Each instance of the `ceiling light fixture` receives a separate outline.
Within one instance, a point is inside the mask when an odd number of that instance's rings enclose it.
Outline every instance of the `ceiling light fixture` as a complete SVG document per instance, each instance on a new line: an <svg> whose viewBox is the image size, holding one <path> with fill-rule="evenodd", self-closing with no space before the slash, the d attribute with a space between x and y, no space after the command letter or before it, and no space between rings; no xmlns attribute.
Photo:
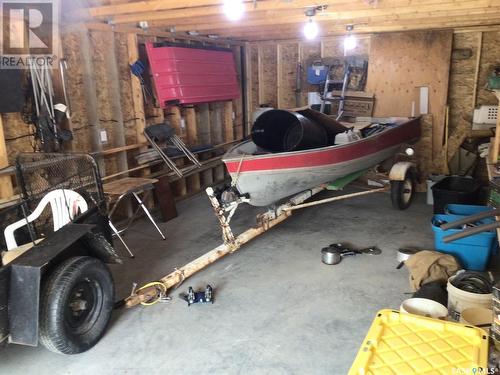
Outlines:
<svg viewBox="0 0 500 375"><path fill-rule="evenodd" d="M352 34L353 28L354 30L354 25L347 25L346 28L347 34L344 40L344 54L346 57L348 51L355 49L357 45L357 38Z"/></svg>
<svg viewBox="0 0 500 375"><path fill-rule="evenodd" d="M242 18L245 8L242 0L224 0L223 11L227 18L232 21L236 21Z"/></svg>
<svg viewBox="0 0 500 375"><path fill-rule="evenodd" d="M304 25L304 29L303 30L305 38L309 40L315 39L319 33L319 29L318 25L313 19L316 13L316 9L312 8L313 9L308 9L305 14L309 18L308 22Z"/></svg>

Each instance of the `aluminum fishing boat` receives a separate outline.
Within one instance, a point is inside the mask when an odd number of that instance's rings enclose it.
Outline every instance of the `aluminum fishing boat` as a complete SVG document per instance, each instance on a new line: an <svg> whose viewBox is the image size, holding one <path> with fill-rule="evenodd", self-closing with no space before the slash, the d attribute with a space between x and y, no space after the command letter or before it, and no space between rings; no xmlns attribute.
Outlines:
<svg viewBox="0 0 500 375"><path fill-rule="evenodd" d="M338 179L356 172L365 170L375 166L397 154L404 145L410 144L418 140L420 136L420 119L393 118L389 120L372 119L372 123L379 127L379 131L348 143L299 151L272 153L264 151L252 141L245 141L229 150L223 159L234 185L240 194L248 196L248 203L254 206L267 206L292 195Z"/></svg>

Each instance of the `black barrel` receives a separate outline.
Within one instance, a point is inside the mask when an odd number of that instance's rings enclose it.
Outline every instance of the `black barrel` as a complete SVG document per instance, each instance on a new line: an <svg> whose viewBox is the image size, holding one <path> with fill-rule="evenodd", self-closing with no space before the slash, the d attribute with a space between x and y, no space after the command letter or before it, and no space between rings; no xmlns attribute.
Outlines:
<svg viewBox="0 0 500 375"><path fill-rule="evenodd" d="M327 146L328 142L328 138L326 130L321 126L298 113L284 110L270 110L259 116L252 129L252 139L256 145L270 152L283 152L303 150Z"/></svg>

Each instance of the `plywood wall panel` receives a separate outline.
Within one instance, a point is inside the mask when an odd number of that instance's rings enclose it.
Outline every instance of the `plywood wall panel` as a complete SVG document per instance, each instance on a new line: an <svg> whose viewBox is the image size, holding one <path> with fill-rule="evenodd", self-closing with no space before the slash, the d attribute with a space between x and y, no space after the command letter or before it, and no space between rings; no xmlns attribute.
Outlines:
<svg viewBox="0 0 500 375"><path fill-rule="evenodd" d="M461 119L471 116L473 111L473 102L475 82L476 64L479 51L479 39L480 33L465 33L455 34L453 41L453 50L464 49L472 50L472 55L468 58L452 58L451 62L448 100L449 110L449 129L451 134L456 129Z"/></svg>
<svg viewBox="0 0 500 375"><path fill-rule="evenodd" d="M255 44L249 47L250 53L250 70L251 92L249 93L250 97L251 108L249 110L250 114L254 110L259 107L259 84L260 86L259 79L259 67L258 48Z"/></svg>
<svg viewBox="0 0 500 375"><path fill-rule="evenodd" d="M370 64L366 91L375 93L375 116L410 116L412 112L412 102L416 99L415 91L418 86L429 86L429 110L433 115L433 145L434 155L442 147L444 134L445 111L447 99L451 52L453 31L423 31L419 32L380 34L372 36L370 52Z"/></svg>
<svg viewBox="0 0 500 375"><path fill-rule="evenodd" d="M260 58L259 71L260 69L259 75L260 105L267 104L275 108L278 106L277 99L277 45L273 44L270 45L266 44L260 47L261 54Z"/></svg>
<svg viewBox="0 0 500 375"><path fill-rule="evenodd" d="M63 33L62 36L63 53L68 65L67 74L67 89L71 104L73 135L73 150L83 152L92 150L90 127L97 125L88 123L84 84L84 73L82 69L83 62L81 50L80 33L76 32L70 33Z"/></svg>
<svg viewBox="0 0 500 375"><path fill-rule="evenodd" d="M493 93L485 89L488 79L495 67L500 66L500 31L492 31L488 32L483 32L483 38L481 59L478 84L477 105L497 105L498 101Z"/></svg>
<svg viewBox="0 0 500 375"><path fill-rule="evenodd" d="M279 54L280 59L278 63L280 66L278 79L279 93L279 107L284 109L297 107L296 102L296 87L297 65L299 61L299 47L298 43L281 43L279 46L280 53Z"/></svg>
<svg viewBox="0 0 500 375"><path fill-rule="evenodd" d="M28 125L23 120L20 113L2 113L3 132L5 140L7 154L9 165L14 163L18 153L23 152L34 152L34 135L33 137L34 127Z"/></svg>
<svg viewBox="0 0 500 375"><path fill-rule="evenodd" d="M317 86L310 85L307 81L306 76L307 68L309 64L313 61L321 58L321 44L318 40L314 42L302 42L300 48L300 59L302 66L303 71L302 72L303 78L302 83L301 98L302 102L301 105L307 105L307 93L310 92L317 91Z"/></svg>
<svg viewBox="0 0 500 375"><path fill-rule="evenodd" d="M136 114L134 110L134 104L132 94L132 85L131 78L138 81L138 77L131 77L130 69L128 64L129 56L127 34L123 33L115 33L115 44L116 60L118 64L118 72L120 83L120 90L121 106L123 114L124 124L124 129L126 144L132 144L137 143L136 124Z"/></svg>

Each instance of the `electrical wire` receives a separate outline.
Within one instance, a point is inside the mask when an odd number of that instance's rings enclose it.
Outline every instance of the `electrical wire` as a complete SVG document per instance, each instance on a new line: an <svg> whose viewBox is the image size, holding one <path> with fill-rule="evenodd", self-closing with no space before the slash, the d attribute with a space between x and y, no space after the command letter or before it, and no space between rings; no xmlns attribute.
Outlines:
<svg viewBox="0 0 500 375"><path fill-rule="evenodd" d="M166 293L167 289L165 285L163 283L159 282L151 282L147 284L136 290L136 293L140 292L140 291L150 287L160 287L161 291L158 295L156 299L145 302L141 302L141 305L146 306L151 306L159 302L164 294Z"/></svg>

